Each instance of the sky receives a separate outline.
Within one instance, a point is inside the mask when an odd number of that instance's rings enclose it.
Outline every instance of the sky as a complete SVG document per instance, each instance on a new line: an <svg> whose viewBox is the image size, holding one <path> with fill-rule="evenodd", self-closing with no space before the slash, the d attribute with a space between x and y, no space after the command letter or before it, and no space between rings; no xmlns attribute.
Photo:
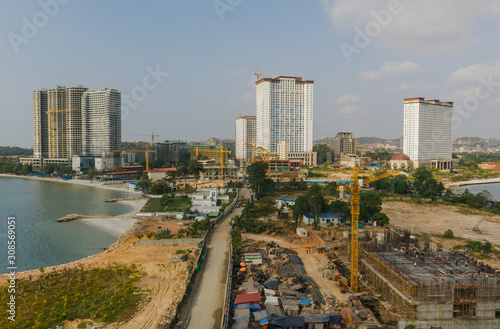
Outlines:
<svg viewBox="0 0 500 329"><path fill-rule="evenodd" d="M339 131L352 131L355 136L401 137L403 128L403 98L422 97L454 102L454 136L500 137L498 126L500 121L500 2L493 0L472 1L444 0L357 0L233 0L153 1L42 0L38 1L3 1L0 6L0 146L33 147L32 91L57 86L84 86L90 89L113 88L122 92L122 140L127 141L145 140L153 132L163 140L201 141L212 137L235 139L235 115L255 115L255 71L270 76L297 76L314 81L314 139L333 136Z"/></svg>

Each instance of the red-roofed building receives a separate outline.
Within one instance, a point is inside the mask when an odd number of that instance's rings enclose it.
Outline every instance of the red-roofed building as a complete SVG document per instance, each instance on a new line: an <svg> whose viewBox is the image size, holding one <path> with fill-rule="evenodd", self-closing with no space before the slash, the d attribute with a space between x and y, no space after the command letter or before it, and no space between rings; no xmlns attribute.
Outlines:
<svg viewBox="0 0 500 329"><path fill-rule="evenodd" d="M174 168L159 168L157 169L153 169L149 170L148 175L148 176L153 182L161 179L165 178L167 173L172 172L174 172L178 169Z"/></svg>
<svg viewBox="0 0 500 329"><path fill-rule="evenodd" d="M261 297L260 293L256 292L258 293L243 294L237 295L234 304L236 305L240 304L253 303L258 303L261 301Z"/></svg>

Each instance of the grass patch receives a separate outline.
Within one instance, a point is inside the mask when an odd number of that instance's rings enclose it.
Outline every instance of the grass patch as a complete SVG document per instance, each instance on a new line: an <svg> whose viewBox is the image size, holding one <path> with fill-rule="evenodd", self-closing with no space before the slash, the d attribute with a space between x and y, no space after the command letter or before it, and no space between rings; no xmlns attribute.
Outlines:
<svg viewBox="0 0 500 329"><path fill-rule="evenodd" d="M161 198L151 198L144 207L141 212L163 212L163 207L161 204Z"/></svg>
<svg viewBox="0 0 500 329"><path fill-rule="evenodd" d="M174 212L183 212L189 200L189 199L186 198L181 196L176 196L170 204L168 205L167 210L167 211Z"/></svg>
<svg viewBox="0 0 500 329"><path fill-rule="evenodd" d="M78 319L92 319L97 322L106 323L121 321L128 319L136 312L137 307L143 296L135 285L140 280L142 273L137 270L134 265L130 266L113 265L106 268L97 268L86 270L75 268L59 273L44 274L34 281L26 280L16 280L16 322L8 321L7 315L0 317L0 328L53 328L66 320L71 321ZM11 294L7 292L8 287L0 287L0 303L5 306Z"/></svg>

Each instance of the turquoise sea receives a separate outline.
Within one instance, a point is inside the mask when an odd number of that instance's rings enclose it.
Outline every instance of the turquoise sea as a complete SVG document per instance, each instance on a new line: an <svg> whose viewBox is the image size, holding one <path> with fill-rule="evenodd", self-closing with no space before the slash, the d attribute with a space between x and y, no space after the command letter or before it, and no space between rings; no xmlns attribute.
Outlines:
<svg viewBox="0 0 500 329"><path fill-rule="evenodd" d="M96 228L79 221L60 223L55 221L59 218L72 213L91 215L98 215L115 216L130 212L131 208L119 203L106 203L105 200L112 198L132 197L137 195L131 193L101 189L77 185L39 180L10 177L0 177L0 273L7 273L8 259L7 238L8 226L7 220L9 216L15 217L16 255L15 265L18 271L28 270L70 262L101 252L107 246L116 241L115 237Z"/></svg>

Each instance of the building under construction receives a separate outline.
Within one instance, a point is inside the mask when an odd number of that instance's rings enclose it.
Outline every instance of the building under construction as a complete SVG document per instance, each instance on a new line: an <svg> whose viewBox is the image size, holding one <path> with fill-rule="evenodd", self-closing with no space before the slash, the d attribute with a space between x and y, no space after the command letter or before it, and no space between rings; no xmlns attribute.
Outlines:
<svg viewBox="0 0 500 329"><path fill-rule="evenodd" d="M462 251L453 250L443 251L439 248L431 248L428 240L421 243L407 232L396 232L387 230L384 234L379 232L374 242L364 244L360 250L360 268L363 280L370 287L379 293L379 298L388 302L393 308L389 310L400 317L397 328L403 328L410 323L419 328L441 328L445 329L464 328L480 328L487 329L500 328L500 290L497 270L484 264Z"/></svg>

